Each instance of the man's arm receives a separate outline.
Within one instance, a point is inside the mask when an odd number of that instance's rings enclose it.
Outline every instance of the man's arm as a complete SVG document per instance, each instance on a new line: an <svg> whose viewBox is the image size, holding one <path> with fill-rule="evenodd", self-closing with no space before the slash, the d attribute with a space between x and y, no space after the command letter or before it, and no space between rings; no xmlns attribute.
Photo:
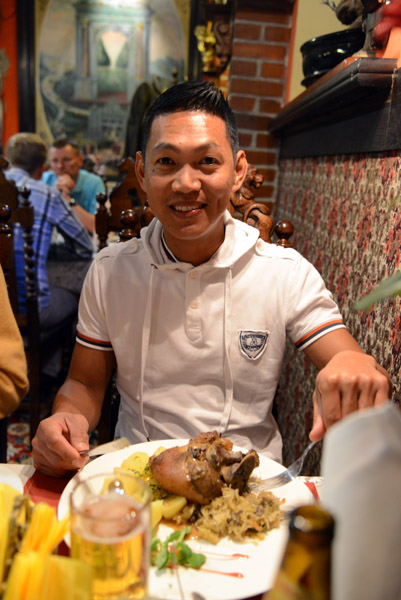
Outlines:
<svg viewBox="0 0 401 600"><path fill-rule="evenodd" d="M382 404L391 397L392 389L391 379L385 369L378 364L373 357L366 354L349 332L345 329L338 329L322 337L305 349L305 353L309 358L320 370L316 378L315 389L313 396L314 410L314 424L309 436L313 441L322 439L326 430L335 423L354 411L370 406Z"/></svg>
<svg viewBox="0 0 401 600"><path fill-rule="evenodd" d="M80 221L90 234L93 234L95 230L95 215L90 213L78 204L71 207L75 215Z"/></svg>
<svg viewBox="0 0 401 600"><path fill-rule="evenodd" d="M34 466L44 473L56 476L62 476L69 471L80 468L87 462L87 458L79 456L79 452L88 448L88 432L94 429L99 419L106 389L112 373L115 362L114 353L92 349L77 343L75 347L67 379L58 392L53 407L52 416L41 421L32 443L33 448L32 453Z"/></svg>
<svg viewBox="0 0 401 600"><path fill-rule="evenodd" d="M92 235L95 230L95 216L76 203L75 205L71 207L75 215L80 221L87 230ZM73 200L71 193L75 187L75 183L71 176L67 174L64 174L59 177L56 182L55 186L61 193L64 199L69 203Z"/></svg>
<svg viewBox="0 0 401 600"><path fill-rule="evenodd" d="M68 242L72 245L74 252L79 256L83 258L91 258L93 251L93 242L88 232L80 221L73 212L73 208L68 208L60 193L53 191L54 196L54 200L52 204L52 210L49 217L49 221L54 225L64 238L68 238Z"/></svg>

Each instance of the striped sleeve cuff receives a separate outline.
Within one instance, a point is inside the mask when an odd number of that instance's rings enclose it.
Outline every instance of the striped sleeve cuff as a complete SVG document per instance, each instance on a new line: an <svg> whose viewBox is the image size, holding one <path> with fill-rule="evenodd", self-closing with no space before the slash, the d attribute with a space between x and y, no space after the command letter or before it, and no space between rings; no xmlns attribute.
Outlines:
<svg viewBox="0 0 401 600"><path fill-rule="evenodd" d="M296 349L302 349L307 346L311 343L330 331L340 328L344 328L345 326L342 319L336 319L323 324L313 330L299 340L295 342Z"/></svg>
<svg viewBox="0 0 401 600"><path fill-rule="evenodd" d="M104 341L95 339L84 335L77 330L76 341L88 347L103 350L114 350L110 341Z"/></svg>

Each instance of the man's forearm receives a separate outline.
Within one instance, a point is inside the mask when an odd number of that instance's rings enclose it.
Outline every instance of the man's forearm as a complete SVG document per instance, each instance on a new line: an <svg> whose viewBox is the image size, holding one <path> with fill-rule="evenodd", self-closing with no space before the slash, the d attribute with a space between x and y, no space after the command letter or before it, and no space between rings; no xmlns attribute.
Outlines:
<svg viewBox="0 0 401 600"><path fill-rule="evenodd" d="M91 432L96 426L100 418L103 398L98 397L95 392L80 382L70 378L62 386L58 392L55 399L52 410L52 414L60 412L64 412L83 415L87 419L89 426Z"/></svg>
<svg viewBox="0 0 401 600"><path fill-rule="evenodd" d="M74 206L73 205L72 209L75 215L80 221L90 234L93 234L95 230L95 216L87 211L78 204Z"/></svg>

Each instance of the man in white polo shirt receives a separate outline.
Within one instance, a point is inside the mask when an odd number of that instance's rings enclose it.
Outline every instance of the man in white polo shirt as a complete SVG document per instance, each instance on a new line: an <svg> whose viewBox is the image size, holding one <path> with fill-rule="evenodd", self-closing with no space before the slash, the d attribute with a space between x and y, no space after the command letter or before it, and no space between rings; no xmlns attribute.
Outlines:
<svg viewBox="0 0 401 600"><path fill-rule="evenodd" d="M281 248L258 239L257 230L232 218L227 210L230 195L241 188L248 167L244 152L239 149L235 118L222 94L207 82L190 82L171 87L150 106L143 123L142 150L136 157L137 175L155 218L141 233L141 238L109 247L98 254L86 278L80 302L77 342L68 378L56 397L52 416L41 423L33 442L34 466L47 473L61 475L86 463L78 452L88 447L88 432L95 428L99 418L106 387L116 363L118 388L121 398L117 435L129 437L131 443L168 438L190 438L202 431L216 430L242 447L251 447L270 457L281 459L281 439L271 411L287 335L319 367L314 398L315 416L311 439L320 440L329 426L359 408L386 402L392 390L387 372L365 353L343 325L339 311L316 269L294 250Z"/></svg>

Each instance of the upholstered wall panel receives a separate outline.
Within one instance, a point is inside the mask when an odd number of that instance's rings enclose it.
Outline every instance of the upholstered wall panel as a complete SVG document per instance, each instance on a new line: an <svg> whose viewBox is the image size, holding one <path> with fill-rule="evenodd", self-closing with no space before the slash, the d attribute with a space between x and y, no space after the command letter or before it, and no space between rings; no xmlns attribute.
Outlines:
<svg viewBox="0 0 401 600"><path fill-rule="evenodd" d="M395 272L400 265L401 233L401 153L390 152L377 154L351 155L281 160L279 166L280 178L275 216L292 220L295 227L293 246L317 267L341 308L346 325L365 350L373 355L391 374L394 384L394 399L400 399L401 337L400 298L393 298L377 305L367 313L354 310L355 302L373 288L382 278ZM308 364L303 354L288 346L277 401L279 424L286 437L284 447L284 461L287 465L298 455L307 442L307 434L312 424L311 403L316 369ZM320 453L318 449L307 464L308 474L318 474Z"/></svg>

